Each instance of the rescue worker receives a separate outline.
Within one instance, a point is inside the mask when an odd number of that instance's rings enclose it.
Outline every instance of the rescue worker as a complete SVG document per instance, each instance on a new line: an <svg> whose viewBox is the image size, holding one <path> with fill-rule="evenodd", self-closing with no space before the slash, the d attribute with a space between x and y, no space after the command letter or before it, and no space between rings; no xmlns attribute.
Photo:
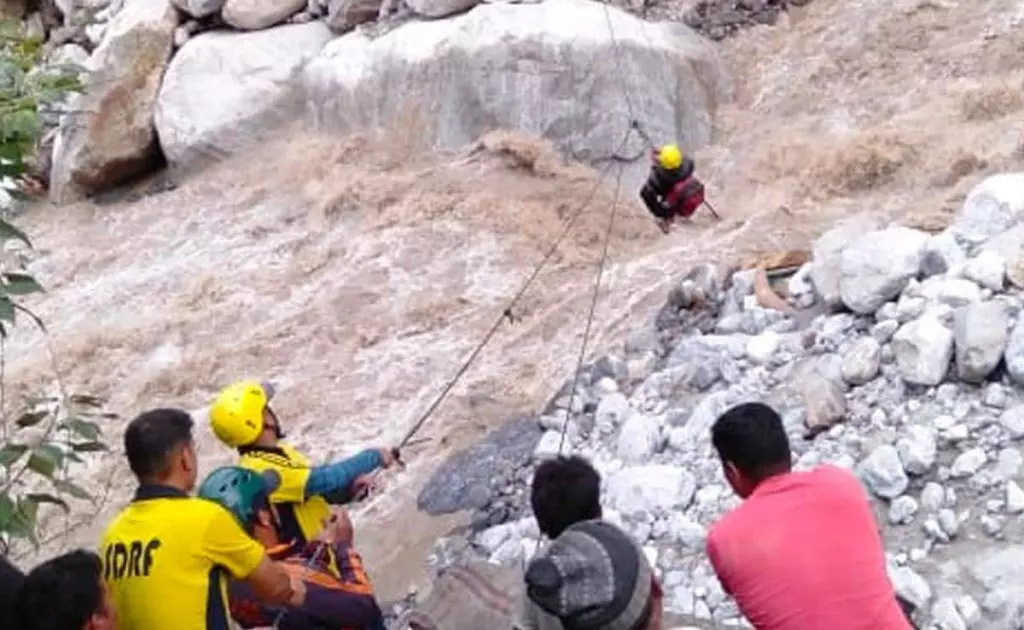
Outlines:
<svg viewBox="0 0 1024 630"><path fill-rule="evenodd" d="M333 523L326 529L321 540L302 545L294 541L282 541L278 534L278 517L265 492L259 476L253 471L235 466L224 466L213 471L200 486L199 496L219 504L231 512L242 527L265 547L275 560L283 561L291 571L306 583L306 599L302 605L286 607L278 626L279 630L317 630L325 627L358 630L384 630L383 617L360 557L352 547L350 523ZM229 587L231 615L244 628L271 626L280 612L277 608L260 603L248 585L243 582L232 581ZM341 569L340 576L335 576L328 565L325 545L330 547Z"/></svg>
<svg viewBox="0 0 1024 630"><path fill-rule="evenodd" d="M100 557L91 551L77 550L49 560L35 567L25 578L17 599L17 615L4 618L4 628L14 627L24 630L116 630L118 626L112 596L102 578L102 565Z"/></svg>
<svg viewBox="0 0 1024 630"><path fill-rule="evenodd" d="M197 459L192 432L193 422L188 413L177 409L155 409L138 415L127 427L123 442L130 467L140 484L131 503L112 520L102 538L103 577L113 597L119 630L225 630L230 627L227 600L227 576L246 581L262 600L272 603L300 605L304 600L304 584L271 560L261 545L246 534L228 511L209 501L187 496L196 487ZM273 491L274 479L266 477L266 492Z"/></svg>
<svg viewBox="0 0 1024 630"><path fill-rule="evenodd" d="M269 497L279 513L281 539L303 544L314 539L330 516L330 504L343 504L353 499L360 493L367 474L381 467L387 468L396 461L396 453L391 449L367 449L349 458L334 463L312 466L309 459L290 445L281 442L284 436L279 420L269 405L275 391L270 382L244 381L233 384L219 393L210 410L211 429L224 445L237 449L240 455L238 465L259 472L274 469L281 478L280 487Z"/></svg>
<svg viewBox="0 0 1024 630"><path fill-rule="evenodd" d="M704 202L704 188L702 183L694 177L695 164L691 158L684 156L679 147L672 143L651 151L652 163L649 176L641 190L640 195L649 211L656 217L659 228L667 234L673 221L678 217L689 218Z"/></svg>

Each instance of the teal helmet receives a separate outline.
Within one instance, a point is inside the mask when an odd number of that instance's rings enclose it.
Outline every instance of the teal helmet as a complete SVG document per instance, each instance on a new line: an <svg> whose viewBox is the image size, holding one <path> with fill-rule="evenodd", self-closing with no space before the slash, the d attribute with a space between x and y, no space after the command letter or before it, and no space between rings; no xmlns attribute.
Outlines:
<svg viewBox="0 0 1024 630"><path fill-rule="evenodd" d="M271 493L280 486L280 477L275 471L269 470L261 474L248 469L236 466L223 466L214 470L207 476L199 487L198 496L216 503L228 510L245 530L251 533L257 510L266 503Z"/></svg>

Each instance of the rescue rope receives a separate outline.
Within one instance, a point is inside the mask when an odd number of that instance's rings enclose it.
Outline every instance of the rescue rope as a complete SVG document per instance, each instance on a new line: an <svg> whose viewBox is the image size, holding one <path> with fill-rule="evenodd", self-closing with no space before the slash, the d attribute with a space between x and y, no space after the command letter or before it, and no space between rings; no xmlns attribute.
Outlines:
<svg viewBox="0 0 1024 630"><path fill-rule="evenodd" d="M591 203L613 166L609 164L603 170L585 199L568 219L561 233L552 244L518 291L511 299L472 352L427 409L409 429L399 444L399 448L404 447L420 429L447 397L506 320L513 321L512 309L521 299L554 255L577 221ZM623 150L633 130L630 126L615 152Z"/></svg>
<svg viewBox="0 0 1024 630"><path fill-rule="evenodd" d="M600 258L590 305L583 336L571 387L565 421L562 426L558 450L558 454L561 455L570 422L571 413L588 346L603 277L609 250L609 246L619 201L624 167L620 163L616 180L615 196L610 210L608 223L605 235L602 254ZM632 132L632 127L626 136L627 140Z"/></svg>

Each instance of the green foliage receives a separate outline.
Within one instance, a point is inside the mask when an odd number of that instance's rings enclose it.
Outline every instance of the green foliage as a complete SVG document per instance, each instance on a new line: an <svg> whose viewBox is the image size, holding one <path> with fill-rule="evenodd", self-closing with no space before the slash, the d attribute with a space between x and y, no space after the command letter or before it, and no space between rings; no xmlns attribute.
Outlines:
<svg viewBox="0 0 1024 630"><path fill-rule="evenodd" d="M41 64L44 42L40 39L26 36L19 21L0 21L0 180L4 189L15 194L19 189L14 180L25 174L43 133L43 122L47 115L59 109L69 93L79 91L82 87L78 77L80 69L66 66L45 66ZM0 238L15 238L26 240L23 234L10 232L5 228L0 228Z"/></svg>
<svg viewBox="0 0 1024 630"><path fill-rule="evenodd" d="M43 291L43 287L23 267L12 268L3 254L13 247L31 251L32 244L27 235L8 221L0 218L0 547L6 549L16 538L38 545L41 509L71 511L71 500L88 501L94 499L89 491L73 481L69 473L73 464L85 462L83 455L108 450L102 438L102 423L116 416L103 411L103 401L92 396L69 394L57 374L57 394L30 399L12 406L5 393L3 362L4 342L13 329L18 314L47 333L43 321L20 301ZM43 131L43 117L53 108L58 107L70 91L79 89L76 70L64 68L39 69L43 41L25 37L18 23L0 22L0 186L12 192L16 187L15 178L24 175Z"/></svg>

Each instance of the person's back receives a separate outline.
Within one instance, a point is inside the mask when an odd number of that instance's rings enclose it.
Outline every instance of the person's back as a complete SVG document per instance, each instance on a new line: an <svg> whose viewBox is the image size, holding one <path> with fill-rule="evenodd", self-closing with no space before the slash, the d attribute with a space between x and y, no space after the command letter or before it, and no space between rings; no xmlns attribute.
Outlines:
<svg viewBox="0 0 1024 630"><path fill-rule="evenodd" d="M230 626L227 603L227 576L248 580L266 601L281 603L302 599L302 588L293 586L286 571L270 561L261 545L247 535L226 509L212 502L188 496L196 481L197 467L191 417L179 409L155 409L142 414L129 423L124 440L128 462L140 485L132 501L109 523L100 545L104 580L114 600L119 630L225 630ZM270 479L265 480L267 493L273 489Z"/></svg>
<svg viewBox="0 0 1024 630"><path fill-rule="evenodd" d="M832 630L867 630L906 629L910 627L896 601L886 573L883 549L869 501L858 480L850 472L824 465L812 471L788 473L764 481L742 505L713 526L708 538L708 550L724 587L737 599L743 612L756 628L767 630L800 630L806 628L828 628Z"/></svg>
<svg viewBox="0 0 1024 630"><path fill-rule="evenodd" d="M6 557L0 556L0 619L9 620L9 630L19 630L14 614L17 593L23 582L25 577L20 570L8 561Z"/></svg>
<svg viewBox="0 0 1024 630"><path fill-rule="evenodd" d="M734 598L742 613L759 630L805 630L812 627L833 630L911 630L912 626L901 609L886 573L884 550L867 496L857 479L847 471L827 465L806 473L791 472L792 455L781 419L773 409L761 403L745 403L729 409L715 421L711 438L720 457L727 482L745 502L713 525L707 539L707 553L724 590Z"/></svg>
<svg viewBox="0 0 1024 630"><path fill-rule="evenodd" d="M562 630L576 628L599 630L662 630L662 593L651 566L637 543L618 527L601 520L600 491L600 476L590 463L579 457L559 457L543 462L536 471L531 488L531 505L541 533L551 539L551 545L531 561L524 576L525 590L521 608L513 627L517 630Z"/></svg>
<svg viewBox="0 0 1024 630"><path fill-rule="evenodd" d="M217 628L210 620L227 619L226 572L247 577L263 559L264 551L253 540L246 550L235 537L236 526L228 513L213 503L161 488L153 490L143 487L132 503L111 522L103 540L104 576L117 602L121 627L125 630L155 630L154 620L166 619L167 628Z"/></svg>

